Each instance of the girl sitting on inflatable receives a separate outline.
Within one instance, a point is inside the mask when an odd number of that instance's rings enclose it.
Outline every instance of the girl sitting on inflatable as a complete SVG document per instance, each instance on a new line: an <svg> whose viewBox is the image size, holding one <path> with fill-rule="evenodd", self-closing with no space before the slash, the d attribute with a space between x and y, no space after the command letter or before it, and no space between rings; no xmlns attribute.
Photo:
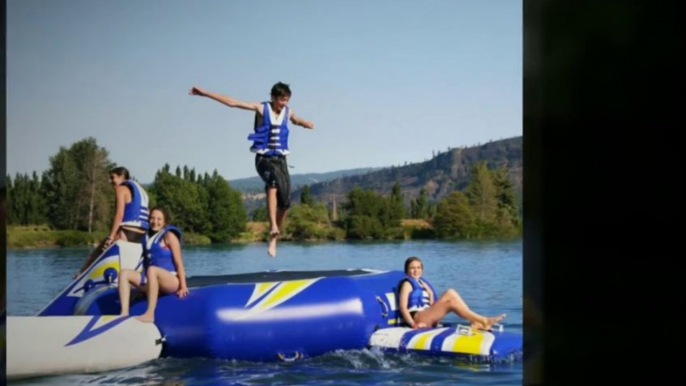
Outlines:
<svg viewBox="0 0 686 386"><path fill-rule="evenodd" d="M444 292L439 299L435 301L435 292L432 286L425 280L421 278L423 270L423 262L417 257L409 257L405 262L405 270L406 277L401 283L399 294L399 308L402 318L408 326L414 328L433 327L446 315L451 311L461 317L470 321L472 329L490 330L493 325L504 318L505 314L493 317L482 316L472 311L457 292L451 288Z"/></svg>
<svg viewBox="0 0 686 386"><path fill-rule="evenodd" d="M180 240L182 235L180 230L169 224L169 216L166 210L160 207L155 207L149 213L150 231L143 236L143 272L126 269L121 270L119 280L119 294L121 305L121 316L128 316L129 312L130 290L132 284L148 296L148 307L145 313L136 318L142 321L147 322L154 322L154 314L159 292L166 294L176 292L179 297L184 298L188 293L185 271L181 255Z"/></svg>

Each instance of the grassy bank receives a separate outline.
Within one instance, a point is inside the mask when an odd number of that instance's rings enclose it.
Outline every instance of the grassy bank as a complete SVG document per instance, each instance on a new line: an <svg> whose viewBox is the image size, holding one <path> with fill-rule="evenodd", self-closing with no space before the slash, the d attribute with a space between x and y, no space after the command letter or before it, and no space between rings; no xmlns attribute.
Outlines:
<svg viewBox="0 0 686 386"><path fill-rule="evenodd" d="M82 246L95 246L107 236L107 232L103 231L98 231L90 233L86 231L70 230L54 230L45 225L38 225L34 226L7 226L7 249L63 247ZM211 242L207 236L190 233L184 233L184 242L187 244L210 244Z"/></svg>
<svg viewBox="0 0 686 386"><path fill-rule="evenodd" d="M37 248L84 246L95 246L108 235L106 231L100 231L89 233L85 231L69 230L54 230L46 225L34 225L30 226L7 226L7 248L12 249ZM246 231L241 233L237 239L230 241L237 243L246 243L266 240L267 235L268 223L248 223L246 227ZM190 233L184 233L184 244L198 245L201 244L211 244L210 238L202 234Z"/></svg>
<svg viewBox="0 0 686 386"><path fill-rule="evenodd" d="M45 225L37 225L33 226L7 226L7 248L12 249L83 246L95 246L108 234L104 231L100 231L89 233L85 231L67 230L54 230ZM430 224L424 220L407 219L402 221L401 227L388 230L387 239L420 239L433 238L435 235ZM324 226L316 223L315 229L302 235L295 235L291 233L282 234L282 241L296 241L307 240L311 241L344 240L346 235L344 229L332 226ZM248 222L245 230L235 239L230 241L234 243L246 243L267 241L268 237L269 226L268 222ZM184 233L184 244L210 244L211 240L207 236L191 233Z"/></svg>
<svg viewBox="0 0 686 386"><path fill-rule="evenodd" d="M58 246L65 247L74 246L93 245L107 236L106 232L94 232L89 234L88 232L71 230L53 230L44 225L38 225L34 226L7 226L7 248L35 248L54 247Z"/></svg>
<svg viewBox="0 0 686 386"><path fill-rule="evenodd" d="M287 225L285 233L280 236L280 240L285 241L341 241L346 239L346 231L339 226L327 225L319 223L310 222L294 227ZM407 240L414 239L426 239L435 238L435 233L430 223L425 220L419 219L403 219L401 223L400 227L392 228L386 230L385 239L392 240L403 239ZM269 222L249 222L247 226L247 231L242 234L240 240L235 240L235 242L245 241L252 242L268 240Z"/></svg>

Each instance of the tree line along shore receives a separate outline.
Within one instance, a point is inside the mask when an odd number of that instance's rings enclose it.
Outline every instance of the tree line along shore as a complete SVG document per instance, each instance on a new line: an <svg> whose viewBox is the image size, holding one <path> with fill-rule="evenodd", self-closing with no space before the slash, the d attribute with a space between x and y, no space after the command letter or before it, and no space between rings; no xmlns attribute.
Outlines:
<svg viewBox="0 0 686 386"><path fill-rule="evenodd" d="M286 241L320 240L475 239L520 237L522 224L512 182L508 179L506 167L489 168L485 162L477 162L471 168L468 186L437 201L428 201L425 189L421 189L417 198L404 196L400 184L396 182L390 194L384 195L373 190L355 187L347 192L345 200L336 205L314 200L305 185L297 202L293 202L281 240ZM62 148L50 158L50 167L42 173L8 175L6 188L7 246L13 248L93 245L105 237L111 224L114 207L114 196L107 172L116 165L109 158L109 152L92 138L87 138ZM171 222L182 229L186 244L237 243L263 241L268 238L267 211L265 205L247 213L239 191L233 188L215 169L213 173L197 173L185 166L173 170L167 163L158 170L152 183L145 186L150 198L150 207L161 204L171 212Z"/></svg>

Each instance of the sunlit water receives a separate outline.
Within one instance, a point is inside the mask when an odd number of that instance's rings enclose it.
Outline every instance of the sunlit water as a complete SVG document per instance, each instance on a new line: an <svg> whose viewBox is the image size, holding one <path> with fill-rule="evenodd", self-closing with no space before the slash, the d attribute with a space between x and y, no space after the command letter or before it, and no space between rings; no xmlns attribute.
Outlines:
<svg viewBox="0 0 686 386"><path fill-rule="evenodd" d="M503 323L506 330L522 332L522 240L494 242L449 242L427 241L381 242L280 243L277 256L271 259L266 252L266 244L207 246L184 246L183 256L188 276L255 272L269 270L316 270L362 268L386 270L402 270L405 258L418 255L424 262L426 278L430 280L439 293L450 287L457 290L474 311L485 315L508 314ZM78 384L99 385L127 384L134 385L368 385L424 384L433 385L513 385L522 383L522 361L495 365L473 365L445 358L429 358L412 355L383 354L373 349L333 353L296 362L252 363L223 360L162 358L133 367L105 373L46 377L16 382L12 385L74 385ZM81 265L89 250L83 247L8 251L7 269L8 315L35 315L62 290L69 284L71 277ZM459 318L451 314L445 318L445 322L459 322Z"/></svg>

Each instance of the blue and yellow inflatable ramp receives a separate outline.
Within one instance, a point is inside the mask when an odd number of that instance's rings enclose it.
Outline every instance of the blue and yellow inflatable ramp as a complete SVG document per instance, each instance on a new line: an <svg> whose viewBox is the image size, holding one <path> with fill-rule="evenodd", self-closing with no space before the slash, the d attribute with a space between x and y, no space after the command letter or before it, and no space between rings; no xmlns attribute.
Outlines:
<svg viewBox="0 0 686 386"><path fill-rule="evenodd" d="M439 327L414 329L407 327L395 327L380 329L373 333L370 339L369 346L378 348L385 352L398 353L414 353L422 355L461 358L480 361L510 360L520 352L522 347L522 334L503 332L501 327L498 331L487 331L475 330L462 325L443 324Z"/></svg>

